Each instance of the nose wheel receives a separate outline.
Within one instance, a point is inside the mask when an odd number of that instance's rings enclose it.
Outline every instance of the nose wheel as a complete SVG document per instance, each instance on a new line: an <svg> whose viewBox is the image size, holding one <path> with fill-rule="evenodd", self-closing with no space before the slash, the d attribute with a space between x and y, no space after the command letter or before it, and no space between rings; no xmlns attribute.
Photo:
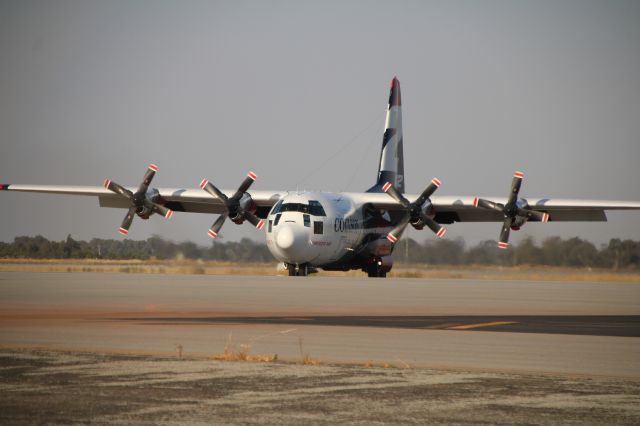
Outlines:
<svg viewBox="0 0 640 426"><path fill-rule="evenodd" d="M289 276L308 276L309 272L309 265L307 264L298 265L292 264L288 264L287 267Z"/></svg>

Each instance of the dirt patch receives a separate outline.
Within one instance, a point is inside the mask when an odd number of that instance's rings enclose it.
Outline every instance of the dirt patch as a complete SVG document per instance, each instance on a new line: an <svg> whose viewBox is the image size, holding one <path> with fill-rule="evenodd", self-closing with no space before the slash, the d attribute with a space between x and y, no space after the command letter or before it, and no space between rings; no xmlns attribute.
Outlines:
<svg viewBox="0 0 640 426"><path fill-rule="evenodd" d="M62 423L177 424L193 423L240 424L333 424L337 423L396 424L486 423L585 424L638 424L640 420L640 382L632 380L453 371L326 365L316 366L276 363L218 362L209 360L179 359L166 357L3 349L0 353L0 424Z"/></svg>

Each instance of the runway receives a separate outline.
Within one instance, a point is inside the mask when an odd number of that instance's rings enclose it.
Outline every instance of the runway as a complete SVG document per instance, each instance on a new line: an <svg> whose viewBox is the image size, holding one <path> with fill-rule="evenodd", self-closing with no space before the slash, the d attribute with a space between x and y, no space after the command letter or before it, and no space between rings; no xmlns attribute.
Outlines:
<svg viewBox="0 0 640 426"><path fill-rule="evenodd" d="M254 354L277 354L279 359L296 360L305 355L330 363L386 363L423 367L597 375L640 378L640 284L402 279L373 280L364 278L308 277L310 278L82 273L15 273L0 273L0 345L7 347L38 347L136 353L173 354L179 345L187 355L208 356L221 352L230 344L247 348Z"/></svg>
<svg viewBox="0 0 640 426"><path fill-rule="evenodd" d="M510 316L312 316L300 317L280 316L258 317L175 317L113 318L113 320L161 325L195 325L199 324L222 325L237 325L244 324L261 325L333 326L354 327L374 327L408 329L498 331L517 333L538 333L609 336L640 337L640 316L535 316L522 316L512 315Z"/></svg>

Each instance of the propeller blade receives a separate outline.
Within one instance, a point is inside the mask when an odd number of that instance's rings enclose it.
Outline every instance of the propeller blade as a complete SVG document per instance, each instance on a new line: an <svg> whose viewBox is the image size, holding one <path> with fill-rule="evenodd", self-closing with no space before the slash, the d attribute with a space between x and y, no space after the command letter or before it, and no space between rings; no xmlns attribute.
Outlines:
<svg viewBox="0 0 640 426"><path fill-rule="evenodd" d="M428 198L441 186L441 182L436 178L432 178L431 182L418 198L412 203L420 208Z"/></svg>
<svg viewBox="0 0 640 426"><path fill-rule="evenodd" d="M173 214L173 210L166 208L166 207L156 203L151 202L145 199L144 203L146 207L150 209L155 213L159 214L163 216L167 219L170 219Z"/></svg>
<svg viewBox="0 0 640 426"><path fill-rule="evenodd" d="M446 232L446 229L432 219L425 216L422 220L424 221L425 225L431 229L436 235L437 238L442 238Z"/></svg>
<svg viewBox="0 0 640 426"><path fill-rule="evenodd" d="M257 176L254 172L250 171L247 174L247 175L236 192L233 196L232 198L237 198L239 199L249 188L256 180Z"/></svg>
<svg viewBox="0 0 640 426"><path fill-rule="evenodd" d="M201 188L213 196L219 198L226 205L228 201L228 197L212 184L211 184L206 178L201 181L200 186Z"/></svg>
<svg viewBox="0 0 640 426"><path fill-rule="evenodd" d="M536 221L543 222L548 222L549 218L549 214L545 212L543 212L527 209L519 209L518 211L518 215L526 217L529 219L532 219Z"/></svg>
<svg viewBox="0 0 640 426"><path fill-rule="evenodd" d="M391 244L395 244L398 240L402 234L409 222L409 217L408 215L397 225L387 234L386 238Z"/></svg>
<svg viewBox="0 0 640 426"><path fill-rule="evenodd" d="M128 232L133 220L135 214L136 208L135 206L131 206L128 211L119 229L119 232L123 235L128 235Z"/></svg>
<svg viewBox="0 0 640 426"><path fill-rule="evenodd" d="M244 217L253 225L259 230L261 230L264 225L265 221L259 218L252 213L248 211L244 212Z"/></svg>
<svg viewBox="0 0 640 426"><path fill-rule="evenodd" d="M479 207L488 209L492 209L498 211L502 213L503 211L504 206L502 204L493 202L489 200L479 198L475 197L473 203L475 207Z"/></svg>
<svg viewBox="0 0 640 426"><path fill-rule="evenodd" d="M156 172L158 171L158 167L154 164L149 164L148 168L144 175L143 180L139 187L138 192L141 192L146 193L150 184L154 177Z"/></svg>
<svg viewBox="0 0 640 426"><path fill-rule="evenodd" d="M105 179L103 186L107 189L115 193L123 196L129 199L133 199L133 193L127 189L109 179Z"/></svg>
<svg viewBox="0 0 640 426"><path fill-rule="evenodd" d="M512 182L511 191L507 204L512 204L516 202L520 189L524 175L521 171L516 171L513 178Z"/></svg>
<svg viewBox="0 0 640 426"><path fill-rule="evenodd" d="M221 214L208 231L208 235L212 238L217 238L218 234L228 215L227 213L222 213L224 214Z"/></svg>
<svg viewBox="0 0 640 426"><path fill-rule="evenodd" d="M403 195L399 193L396 189L390 182L386 182L382 187L383 191L390 195L390 196L402 205L407 209L410 209L411 205L411 204Z"/></svg>
<svg viewBox="0 0 640 426"><path fill-rule="evenodd" d="M500 238L498 243L498 247L504 249L508 248L509 247L509 243L508 243L511 225L512 223L512 219L510 218L505 218L502 229L500 234Z"/></svg>

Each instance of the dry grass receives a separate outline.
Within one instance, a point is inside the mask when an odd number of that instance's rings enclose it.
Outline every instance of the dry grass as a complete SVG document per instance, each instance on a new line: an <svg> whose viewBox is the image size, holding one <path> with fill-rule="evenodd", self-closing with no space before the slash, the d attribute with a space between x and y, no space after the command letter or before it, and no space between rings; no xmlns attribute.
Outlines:
<svg viewBox="0 0 640 426"><path fill-rule="evenodd" d="M229 262L192 260L160 260L156 259L144 260L59 259L0 259L0 272L10 271L17 272L92 272L115 273L172 274L203 275L245 275L260 276L287 275L286 271L278 270L275 263L244 264ZM473 265L469 266L426 265L422 264L410 265L397 263L388 277L401 278L443 279L504 280L551 281L583 281L640 283L640 271L615 271L606 269L588 268L569 268L538 266L520 266L510 267ZM319 271L318 276L341 276L364 277L362 271Z"/></svg>
<svg viewBox="0 0 640 426"><path fill-rule="evenodd" d="M211 357L212 360L221 361L232 361L237 362L241 361L248 362L273 362L278 360L277 354L273 355L259 355L251 354L251 344L242 344L238 345L234 342L231 334L230 334L225 345L224 351L220 354L217 354Z"/></svg>

